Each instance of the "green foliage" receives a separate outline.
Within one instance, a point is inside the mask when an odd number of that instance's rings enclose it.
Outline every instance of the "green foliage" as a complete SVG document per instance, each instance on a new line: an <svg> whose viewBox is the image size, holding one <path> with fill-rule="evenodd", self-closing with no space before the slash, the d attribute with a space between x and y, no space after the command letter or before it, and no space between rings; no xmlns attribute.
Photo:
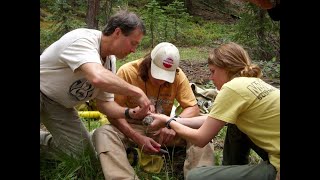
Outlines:
<svg viewBox="0 0 320 180"><path fill-rule="evenodd" d="M224 24L211 21L206 21L198 17L194 17L189 15L184 7L184 2L175 0L165 6L161 6L157 0L149 0L145 8L133 7L131 9L140 14L145 22L147 30L147 34L142 40L139 50L147 48L150 49L160 42L166 41L175 43L178 46L206 46L213 47L232 40L240 43L247 47L250 55L255 60L268 60L275 57L278 61L280 57L279 34L279 23L272 21L268 15L261 15L260 9L250 4L246 6L240 15L241 19L234 24ZM66 32L73 29L86 26L84 17L78 15L82 12L85 14L87 5L85 1L47 0L40 0L41 7L46 6L50 13L46 20L52 22L52 26L46 28L42 27L40 31L40 53L49 45L60 37ZM107 8L106 1L100 1L100 8L99 21L103 26L108 15L105 13L110 13L116 10L129 8L129 4L135 2L112 0ZM212 1L208 2L211 8L235 14L238 7L231 7L226 1ZM214 2L219 5L212 7ZM139 0L138 4L143 5ZM226 6L230 7L230 11Z"/></svg>
<svg viewBox="0 0 320 180"><path fill-rule="evenodd" d="M213 140L215 146L214 149L214 154L215 162L214 160L215 165L220 166L218 165L222 165L223 153L223 145L224 139L226 134L227 126L224 126L218 133Z"/></svg>
<svg viewBox="0 0 320 180"><path fill-rule="evenodd" d="M225 41L229 39L231 38L234 33L235 35L236 30L234 29L234 25L232 24L226 24L211 22L207 23L206 22L203 26L204 29L206 29L208 34L212 34L214 35L213 38L216 39L224 39ZM223 44L224 42L224 41L222 42Z"/></svg>
<svg viewBox="0 0 320 180"><path fill-rule="evenodd" d="M214 82L210 81L202 87L206 88L204 89L212 89L216 88L213 83Z"/></svg>
<svg viewBox="0 0 320 180"><path fill-rule="evenodd" d="M215 38L213 34L207 34L206 32L207 30L198 25L194 24L196 25L191 25L191 27L187 28L183 31L181 33L182 38L181 38L184 43L183 44L187 46L193 45L197 46L200 45L205 42L206 43L210 43L208 42L212 41L210 40Z"/></svg>
<svg viewBox="0 0 320 180"><path fill-rule="evenodd" d="M151 52L151 49L140 49L142 50L138 50L137 52L129 54L128 56L120 60L118 60L116 61L117 65L117 69L124 64L128 62L132 62L131 61L139 59L144 57L147 53Z"/></svg>
<svg viewBox="0 0 320 180"><path fill-rule="evenodd" d="M41 29L40 27L40 55L48 46L49 45L56 41L60 36L56 33L53 31L49 29Z"/></svg>
<svg viewBox="0 0 320 180"><path fill-rule="evenodd" d="M40 8L44 8L48 7L53 6L55 1L51 0L40 0Z"/></svg>
<svg viewBox="0 0 320 180"><path fill-rule="evenodd" d="M68 180L88 179L97 180L103 180L104 178L100 164L98 159L90 155L90 151L87 149L78 157L61 152L57 152L52 156L55 158L50 158L40 157L40 179L47 179ZM96 119L90 118L81 118L85 125L88 131L95 129L101 125Z"/></svg>
<svg viewBox="0 0 320 180"><path fill-rule="evenodd" d="M45 18L47 22L52 22L52 24L47 28L40 28L40 52L43 52L43 50L66 33L74 29L81 27L86 27L86 25L84 19L80 19L75 15L75 11L74 7L69 4L66 0L58 0L54 2L56 3L49 4L52 6L47 7L52 13L51 15Z"/></svg>
<svg viewBox="0 0 320 180"><path fill-rule="evenodd" d="M88 131L90 132L99 127L100 127L100 123L97 119L93 118L83 118L81 117L82 122L84 123Z"/></svg>
<svg viewBox="0 0 320 180"><path fill-rule="evenodd" d="M166 6L161 6L156 0L152 0L144 6L146 7L141 13L146 25L147 30L148 34L144 37L143 44L144 47L153 47L160 42L166 41L174 43L178 43L182 39L185 37L178 35L184 30L187 23L190 24L188 20L192 17L185 11L187 11L184 7L184 3L176 0Z"/></svg>
<svg viewBox="0 0 320 180"><path fill-rule="evenodd" d="M61 36L66 33L76 28L82 27L86 27L85 21L84 19L80 19L75 16L75 12L71 4L68 4L68 1L64 0L58 0L51 8L51 10L53 13L49 20L54 21L56 26L54 27L56 32Z"/></svg>
<svg viewBox="0 0 320 180"><path fill-rule="evenodd" d="M214 155L214 164L215 166L219 166L222 165L223 155L223 151L221 150L216 150L215 148Z"/></svg>
<svg viewBox="0 0 320 180"><path fill-rule="evenodd" d="M280 23L272 20L267 14L266 10L262 10L262 9L250 3L245 6L244 11L240 14L241 18L237 23L235 27L235 33L232 40L233 40L245 46L250 47L249 52L251 58L257 60L257 61L261 60L266 61L271 59L275 56L277 60L280 60Z"/></svg>
<svg viewBox="0 0 320 180"><path fill-rule="evenodd" d="M239 9L239 5L237 3L233 3L229 0L201 0L203 1L199 1L213 11L220 12L222 14L227 14L229 15L234 14L232 15L237 14L237 12Z"/></svg>
<svg viewBox="0 0 320 180"><path fill-rule="evenodd" d="M280 78L280 62L278 61L276 61L276 57L275 57L268 61L261 61L257 62L257 63L262 70L263 74L263 76L270 79L279 78Z"/></svg>
<svg viewBox="0 0 320 180"><path fill-rule="evenodd" d="M196 47L196 46L194 47L179 47L180 57L181 60L196 60L194 61L206 60L208 57L208 53L207 48Z"/></svg>
<svg viewBox="0 0 320 180"><path fill-rule="evenodd" d="M148 34L147 36L148 36L149 43L146 44L151 44L153 48L155 46L157 37L157 33L159 26L160 23L158 22L163 22L165 18L164 12L163 8L162 10L159 4L156 0L152 0L146 5L146 9L142 12L143 21L144 19L146 26Z"/></svg>
<svg viewBox="0 0 320 180"><path fill-rule="evenodd" d="M139 14L138 11L135 6L131 6L128 4L132 3L132 0L100 0L100 6L98 19L99 21L99 25L100 27L104 27L109 18L117 11L120 10L127 10L135 12L137 12L137 14Z"/></svg>
<svg viewBox="0 0 320 180"><path fill-rule="evenodd" d="M196 24L190 24L190 21L187 25L187 28L183 28L185 29L181 32L181 39L178 44L182 44L185 46L215 46L230 40L231 37L233 33L233 25L221 24L213 22L208 22L204 24L200 23Z"/></svg>
<svg viewBox="0 0 320 180"><path fill-rule="evenodd" d="M40 179L46 179L67 180L87 179L98 180L103 180L103 175L100 164L97 159L90 158L89 151L85 151L82 156L78 158L61 152L56 154L55 159L56 160L40 158Z"/></svg>
<svg viewBox="0 0 320 180"><path fill-rule="evenodd" d="M181 31L182 27L185 25L184 23L189 21L190 17L190 15L186 12L187 10L184 6L184 2L178 1L179 0L174 0L172 3L165 7L164 8L166 12L167 16L171 17L171 21L173 23L172 27L170 27L166 26L165 32L170 31L168 30L173 30L173 39L170 41L174 42L178 41L178 32ZM166 22L170 22L170 21L166 21ZM167 39L167 35L165 38Z"/></svg>
<svg viewBox="0 0 320 180"><path fill-rule="evenodd" d="M261 157L260 159L260 157L254 150L250 149L249 158L249 164L258 164L263 161Z"/></svg>

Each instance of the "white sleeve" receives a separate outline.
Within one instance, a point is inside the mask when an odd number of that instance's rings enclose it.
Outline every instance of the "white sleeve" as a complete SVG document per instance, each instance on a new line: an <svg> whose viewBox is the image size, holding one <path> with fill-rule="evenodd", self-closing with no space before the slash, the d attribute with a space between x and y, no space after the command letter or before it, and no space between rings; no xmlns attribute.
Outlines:
<svg viewBox="0 0 320 180"><path fill-rule="evenodd" d="M107 59L104 65L105 68L111 71L115 74L116 72L116 57L112 55L110 56L108 56L110 57L105 59ZM107 101L114 101L114 94L112 93L105 92L100 90L99 93L96 98L100 100Z"/></svg>
<svg viewBox="0 0 320 180"><path fill-rule="evenodd" d="M94 42L89 40L89 39L82 38L73 42L66 47L62 52L60 56L60 59L67 64L73 71L83 64L89 62L95 62L101 64L100 55L97 49L94 44Z"/></svg>

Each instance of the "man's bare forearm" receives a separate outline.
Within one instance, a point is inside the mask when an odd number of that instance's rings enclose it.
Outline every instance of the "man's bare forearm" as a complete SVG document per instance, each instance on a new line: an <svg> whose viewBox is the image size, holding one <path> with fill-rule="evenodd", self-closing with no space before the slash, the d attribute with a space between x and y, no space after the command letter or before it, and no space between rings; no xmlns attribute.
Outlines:
<svg viewBox="0 0 320 180"><path fill-rule="evenodd" d="M117 119L111 119L109 120L112 125L113 125L121 132L126 136L131 139L135 142L136 142L138 137L139 137L139 135L130 125L126 120L127 119L121 118Z"/></svg>
<svg viewBox="0 0 320 180"><path fill-rule="evenodd" d="M87 63L80 66L82 71L84 71L86 75L86 79L88 79L94 86L103 90L104 91L111 93L115 93L123 95L132 96L141 96L143 93L141 89L128 83L99 64L97 63Z"/></svg>

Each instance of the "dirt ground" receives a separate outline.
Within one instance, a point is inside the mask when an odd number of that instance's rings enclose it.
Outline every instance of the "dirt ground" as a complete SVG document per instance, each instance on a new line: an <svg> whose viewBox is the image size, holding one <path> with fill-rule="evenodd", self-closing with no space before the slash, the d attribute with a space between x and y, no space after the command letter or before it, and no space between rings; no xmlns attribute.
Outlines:
<svg viewBox="0 0 320 180"><path fill-rule="evenodd" d="M201 85L208 84L206 83L210 82L209 75L210 77L210 72L207 66L207 61L186 60L185 60L181 60L179 66L182 69L188 78L190 83L195 83ZM268 83L278 88L280 88L280 79L271 79L263 77L262 79L266 81Z"/></svg>
<svg viewBox="0 0 320 180"><path fill-rule="evenodd" d="M207 62L205 61L186 60L182 60L184 61L180 61L179 66L181 68L188 78L190 83L205 84L209 82L210 81L209 78L210 72L207 66Z"/></svg>

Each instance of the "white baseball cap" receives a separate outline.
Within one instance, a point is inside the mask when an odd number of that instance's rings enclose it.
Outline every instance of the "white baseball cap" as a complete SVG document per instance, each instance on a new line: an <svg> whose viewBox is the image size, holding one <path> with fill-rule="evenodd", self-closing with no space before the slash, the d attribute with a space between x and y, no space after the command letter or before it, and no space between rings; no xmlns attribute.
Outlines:
<svg viewBox="0 0 320 180"><path fill-rule="evenodd" d="M174 82L176 71L179 65L180 57L179 51L176 46L170 43L166 42L161 42L163 43L160 43L156 46L154 48L151 52L151 73L152 77L158 79L166 81L170 83Z"/></svg>

